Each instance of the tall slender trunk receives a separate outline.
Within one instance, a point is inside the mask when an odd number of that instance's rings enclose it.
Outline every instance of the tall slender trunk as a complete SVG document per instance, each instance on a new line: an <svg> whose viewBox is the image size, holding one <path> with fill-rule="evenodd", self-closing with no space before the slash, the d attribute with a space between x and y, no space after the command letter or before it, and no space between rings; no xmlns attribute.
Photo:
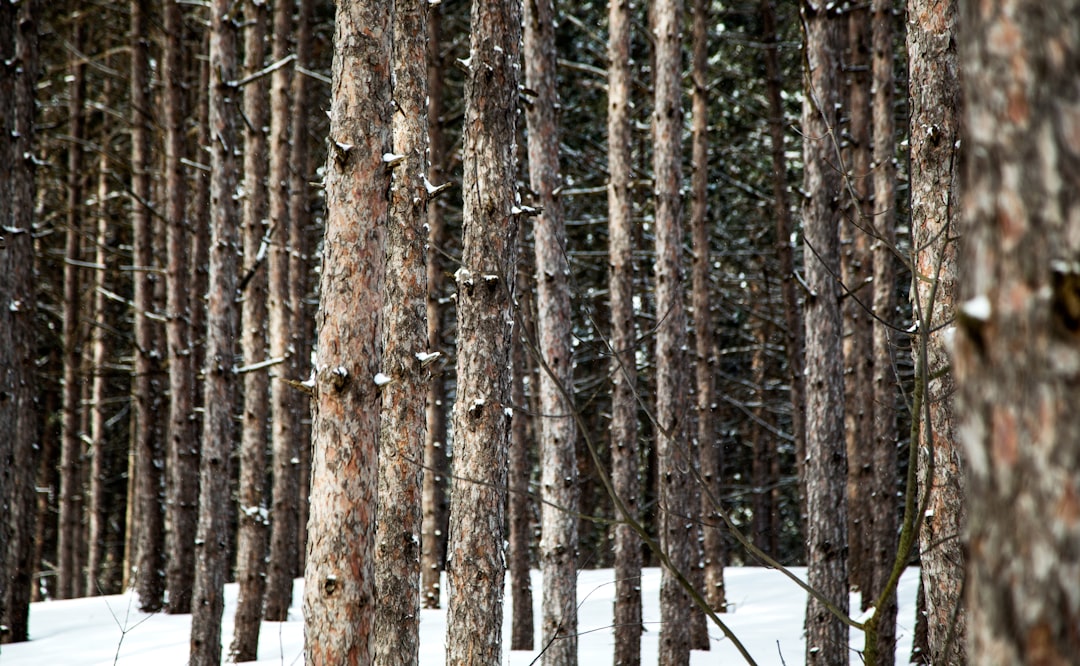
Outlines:
<svg viewBox="0 0 1080 666"><path fill-rule="evenodd" d="M190 653L192 666L216 666L221 660L221 621L223 609L223 588L228 571L229 525L232 508L229 491L236 385L234 360L238 323L236 300L237 282L238 226L234 200L236 132L232 123L236 113L236 25L230 0L213 0L210 15L208 114L210 138L210 251L204 391L203 446L200 467L199 517L196 540L196 572L194 584Z"/></svg>
<svg viewBox="0 0 1080 666"><path fill-rule="evenodd" d="M966 615L963 597L967 551L962 535L966 528L964 453L957 440L952 397L955 391L951 354L946 342L955 310L957 282L957 245L960 210L960 85L957 46L957 3L953 0L936 1L910 0L908 6L907 50L909 59L911 228L916 277L913 281L913 310L920 327L913 345L919 372L918 381L925 382L924 412L911 417L918 420L920 497L927 502L920 538L921 573L924 585L930 664L966 664Z"/></svg>
<svg viewBox="0 0 1080 666"><path fill-rule="evenodd" d="M190 295L194 282L191 277L190 242L191 229L186 212L188 189L182 161L185 155L185 123L186 117L183 24L180 4L168 1L164 7L164 40L163 75L165 87L163 106L165 141L165 222L167 226L167 327L170 393L169 432L167 443L166 513L167 585L169 596L167 612L171 614L191 613L191 591L194 573L194 546L197 515L199 442L194 420L195 371L192 346L192 303L200 300Z"/></svg>
<svg viewBox="0 0 1080 666"><path fill-rule="evenodd" d="M877 237L873 253L873 311L875 318L873 333L873 437L871 451L872 475L869 535L872 570L872 602L877 603L891 576L898 547L897 455L898 431L895 406L897 387L892 327L896 321L895 269L896 227L896 185L894 99L893 0L873 0L873 16L873 119L874 213L871 223ZM895 660L897 598L894 592L877 608L877 650L873 662L880 666L892 666Z"/></svg>
<svg viewBox="0 0 1080 666"><path fill-rule="evenodd" d="M540 411L541 527L540 558L543 575L542 628L543 663L570 666L577 663L577 615L576 578L578 499L575 425L572 414L573 370L571 339L569 269L566 253L566 234L561 203L556 193L562 180L559 171L558 95L556 88L555 15L553 0L530 0L525 3L524 53L526 86L536 94L526 113L528 129L528 162L531 188L542 211L535 219L534 232L538 349L541 363L539 387Z"/></svg>
<svg viewBox="0 0 1080 666"><path fill-rule="evenodd" d="M487 3L474 3L471 10L471 48L465 90L464 180L464 229L462 263L457 272L457 395L454 408L455 455L448 552L449 605L447 623L447 662L495 666L501 662L504 579L504 526L511 401L509 368L513 313L517 228L522 209L515 207L515 151L521 9L519 0L497 0Z"/></svg>
<svg viewBox="0 0 1080 666"><path fill-rule="evenodd" d="M151 208L151 149L150 120L151 114L149 33L151 4L148 0L132 0L130 26L131 31L132 213L134 232L134 321L135 337L132 415L134 425L132 446L134 450L132 481L135 485L133 519L129 526L133 549L132 584L138 592L140 608L150 613L163 607L164 589L164 523L162 489L163 440L161 427L165 419L162 401L165 392L162 381L160 328L150 316L154 314L154 286L157 281L153 248L154 220Z"/></svg>
<svg viewBox="0 0 1080 666"><path fill-rule="evenodd" d="M448 457L445 444L447 435L446 378L442 371L434 371L429 381L427 394L424 460L421 571L421 593L425 609L440 607L441 575L443 571L448 519L447 500ZM428 106L427 110L430 164L429 181L439 187L444 183L447 153L442 122L444 89L440 31L442 4L429 8L427 27ZM448 237L443 206L437 200L428 205L427 298L427 335L429 352L446 353L447 349L444 339L444 305L447 301L444 253Z"/></svg>
<svg viewBox="0 0 1080 666"><path fill-rule="evenodd" d="M298 462L301 446L296 431L296 391L280 379L296 373L297 363L290 341L292 329L299 325L300 317L293 311L290 296L290 237L292 221L289 214L291 144L290 139L290 68L283 67L273 72L270 91L269 182L269 243L267 259L270 357L284 359L284 364L275 368L271 387L271 440L273 478L269 559L265 595L265 620L286 621L292 598L293 579L297 571L297 544ZM279 62L288 55L294 0L279 0L274 3L272 61Z"/></svg>
<svg viewBox="0 0 1080 666"><path fill-rule="evenodd" d="M239 588L230 658L238 662L256 659L266 579L267 517L264 494L270 392L268 374L262 370L245 373L243 380L243 409L241 421L236 559L236 575ZM260 363L267 358L267 269L265 263L268 246L267 138L266 133L268 80L264 76L243 87L244 132L242 226L243 265L240 347L244 365ZM260 71L265 62L268 13L266 2L252 0L244 3L244 74L249 76Z"/></svg>
<svg viewBox="0 0 1080 666"><path fill-rule="evenodd" d="M386 278L383 339L385 368L392 381L382 389L379 446L378 513L375 554L375 582L377 598L374 641L376 661L383 666L417 664L419 659L419 601L422 518L422 466L426 421L425 407L428 355L426 314L427 284L426 228L428 200L427 161L428 138L426 36L428 3L424 0L397 0L393 14L393 98L397 110L392 117L392 153L404 157L394 167L386 245Z"/></svg>
<svg viewBox="0 0 1080 666"><path fill-rule="evenodd" d="M821 1L803 0L802 13L806 36L806 86L802 122L804 141L804 192L805 273L809 292L805 309L807 401L806 408L806 443L807 557L809 585L819 591L841 613L848 612L846 457L844 434L844 381L841 342L840 290L836 278L840 271L839 238L841 180L834 167L837 157L834 139L838 121L840 80L839 23L834 4ZM806 616L806 664L837 664L848 662L847 627L816 598L809 599Z"/></svg>
<svg viewBox="0 0 1080 666"><path fill-rule="evenodd" d="M609 372L613 386L610 438L613 487L633 519L638 518L641 489L636 396L637 371L633 293L633 226L630 193L631 168L630 61L631 26L630 4L621 0L609 0L609 14L607 135L608 139L609 291L612 328L611 335L612 360ZM640 639L642 630L641 576L642 556L640 538L630 525L621 522L614 527L615 589L614 618L615 665L631 666L640 665Z"/></svg>
<svg viewBox="0 0 1080 666"><path fill-rule="evenodd" d="M85 65L74 61L69 69L69 132L72 138L68 151L67 196L67 222L63 286L63 338L64 344L63 365L62 438L61 442L57 598L68 599L75 596L76 579L82 575L77 569L77 534L82 511L82 489L79 479L82 440L79 428L81 395L80 367L82 354L80 281L82 208L83 202L83 152L81 142L84 138L85 118L83 110L85 93ZM72 41L77 51L81 51L84 31L81 19L74 18Z"/></svg>
<svg viewBox="0 0 1080 666"><path fill-rule="evenodd" d="M525 388L525 379L530 373L529 357L526 348L526 341L530 336L527 313L532 313L530 276L531 262L521 261L517 272L518 306L520 314L515 322L511 351L513 415L511 419L511 439L509 455L508 509L509 513L508 562L512 600L511 650L532 650L534 646L534 629L533 594L530 569L531 563L530 552L533 538L532 523L532 498L530 491L532 464L530 452L532 440L529 436L529 410Z"/></svg>
<svg viewBox="0 0 1080 666"><path fill-rule="evenodd" d="M307 664L372 664L375 656L375 563L379 425L382 389L400 370L383 364L383 306L385 295L385 234L389 218L393 160L383 155L392 154L392 23L386 3L373 0L351 0L338 2L335 25L330 143L325 182L327 208L314 397L310 513L304 603Z"/></svg>

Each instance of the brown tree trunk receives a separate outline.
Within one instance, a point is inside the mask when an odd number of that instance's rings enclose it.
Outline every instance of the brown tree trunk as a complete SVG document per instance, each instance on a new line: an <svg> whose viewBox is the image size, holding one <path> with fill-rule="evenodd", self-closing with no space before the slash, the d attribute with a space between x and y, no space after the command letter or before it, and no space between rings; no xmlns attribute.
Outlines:
<svg viewBox="0 0 1080 666"><path fill-rule="evenodd" d="M806 85L802 123L804 142L804 191L808 193L803 205L805 244L805 275L809 291L805 311L807 401L805 478L808 523L806 527L808 582L842 613L848 613L846 458L844 435L844 381L841 345L840 289L835 276L840 275L839 238L841 179L835 168L837 157L834 131L837 126L840 83L839 29L841 25L832 3L804 0L801 7L806 36ZM848 663L848 629L819 599L810 597L806 617L806 664Z"/></svg>
<svg viewBox="0 0 1080 666"><path fill-rule="evenodd" d="M713 324L709 280L711 266L707 190L709 180L708 135L708 10L705 0L694 0L693 8L692 177L692 199L690 221L694 255L692 261L692 304L694 316L696 421L701 476L707 485L708 492L702 492L703 539L704 587L705 596L711 608L722 613L726 607L724 577L725 553L721 518L713 501L720 497L723 460L722 444L717 436L714 410L715 394L715 366ZM695 613L695 629L703 634L704 642L695 639L694 649L710 649L704 614Z"/></svg>
<svg viewBox="0 0 1080 666"><path fill-rule="evenodd" d="M303 111L309 104L308 76L297 75L292 80L292 138L289 212L289 306L297 325L292 326L290 342L293 352L292 372L295 378L307 378L311 371L310 340L314 339L314 317L305 304L311 282L308 235L307 228L312 216L309 206L312 175L307 116ZM293 575L304 576L307 548L310 476L311 406L307 393L293 393L293 427L299 462L296 466L297 484L296 570ZM299 0L296 22L296 67L313 67L312 13L314 0Z"/></svg>
<svg viewBox="0 0 1080 666"><path fill-rule="evenodd" d="M895 591L878 604L892 574L898 548L897 454L898 434L895 404L897 394L896 365L893 358L894 345L892 335L896 321L895 269L896 225L896 187L893 55L893 0L874 0L872 4L873 16L873 168L874 213L870 223L874 232L873 265L873 401L873 435L870 460L872 469L869 522L865 531L870 540L871 588L863 593L863 605L876 604L877 652L867 651L868 662L883 666L892 666L895 660L897 604Z"/></svg>
<svg viewBox="0 0 1080 666"><path fill-rule="evenodd" d="M964 454L956 438L952 396L955 391L950 352L946 345L948 326L954 315L957 264L956 259L960 205L959 192L959 149L960 81L956 42L957 8L955 0L936 2L909 0L907 40L909 62L910 130L910 173L912 245L915 249L914 314L920 328L914 343L919 381L924 382L924 407L918 418L920 496L928 503L920 536L921 571L925 593L930 664L966 664L966 625L962 594L965 572L966 550L962 535L967 521L963 464Z"/></svg>
<svg viewBox="0 0 1080 666"><path fill-rule="evenodd" d="M841 262L844 285L849 292L842 301L845 388L844 431L848 461L847 494L848 498L849 577L853 589L861 590L863 609L871 605L874 590L872 544L869 529L873 507L873 406L866 398L872 391L874 372L872 302L873 255L871 249L874 219L873 204L871 89L871 16L868 3L857 3L847 13L846 104L849 120L845 150L846 169L845 180L841 185L846 214L841 226Z"/></svg>
<svg viewBox="0 0 1080 666"><path fill-rule="evenodd" d="M58 576L56 593L58 599L69 599L75 597L76 579L83 575L78 569L77 535L81 518L83 501L80 477L82 442L79 426L82 381L79 375L82 357L80 280L83 186L83 153L81 143L84 139L85 119L83 111L85 92L85 66L74 59L69 69L68 99L69 133L72 139L68 147L67 200L65 257L63 273L63 379L61 431L60 484L58 544ZM84 30L80 19L73 17L71 42L77 52L82 51Z"/></svg>
<svg viewBox="0 0 1080 666"><path fill-rule="evenodd" d="M465 88L464 169L464 219L462 264L455 274L457 285L457 394L453 414L455 454L447 564L449 589L447 663L495 666L501 662L504 574L504 525L511 402L509 369L518 222L523 210L514 206L516 166L515 151L521 6L517 0L502 0L472 5L470 58Z"/></svg>
<svg viewBox="0 0 1080 666"><path fill-rule="evenodd" d="M443 570L448 520L446 488L448 461L445 444L447 432L446 379L440 364L429 381L427 396L423 488L421 568L421 595L425 609L440 607L441 574ZM430 160L429 181L438 187L444 183L445 162L447 154L442 123L444 88L440 32L442 5L429 8L427 27L428 106L427 110ZM446 346L443 336L444 304L447 300L444 255L447 238L443 207L436 201L428 205L427 298L427 320L428 352L446 353Z"/></svg>
<svg viewBox="0 0 1080 666"><path fill-rule="evenodd" d="M524 53L526 86L536 94L527 108L529 174L531 189L542 211L534 220L537 346L539 357L539 450L541 477L541 524L540 559L543 576L542 625L543 663L565 666L577 665L577 624L576 561L578 553L577 507L578 499L575 425L572 413L573 372L570 311L569 270L566 253L566 232L561 203L556 193L561 183L559 169L558 94L556 88L555 12L553 0L528 0L525 4Z"/></svg>
<svg viewBox="0 0 1080 666"><path fill-rule="evenodd" d="M775 237L774 244L780 272L780 285L784 306L784 318L790 391L792 434L795 444L795 462L801 488L800 495L805 496L805 475L803 471L805 456L805 422L804 325L796 284L792 235L793 227L788 195L787 168L784 145L784 130L786 126L781 96L782 86L778 53L778 38L776 30L776 19L772 0L761 0L759 8L762 20L762 39L765 45L764 55L766 72L772 176L773 212L775 219Z"/></svg>
<svg viewBox="0 0 1080 666"><path fill-rule="evenodd" d="M382 157L392 152L391 49L393 30L386 3L368 0L338 2L335 28L330 139L325 185L328 211L323 256L318 351L314 395L310 512L304 603L307 664L372 664L375 656L375 527L380 408L385 384L401 371L384 363L382 329L385 277L385 237L390 209L392 159Z"/></svg>
<svg viewBox="0 0 1080 666"><path fill-rule="evenodd" d="M151 148L150 123L153 110L151 106L149 34L151 4L146 0L131 0L131 129L132 211L134 234L134 301L135 357L132 395L133 442L134 456L131 482L135 484L133 521L128 525L133 546L133 585L138 593L140 608L146 612L158 611L163 607L164 587L164 513L162 490L163 434L161 427L166 418L162 402L165 391L160 360L164 358L160 327L151 317L154 313L154 285L157 280L153 248L154 220L151 208Z"/></svg>
<svg viewBox="0 0 1080 666"><path fill-rule="evenodd" d="M418 664L419 657L419 603L422 515L422 466L426 421L425 404L429 357L426 317L427 282L426 229L428 200L427 175L427 75L426 46L428 1L424 0L397 0L393 14L393 97L396 109L392 122L392 153L402 159L393 166L393 184L386 238L386 277L383 340L383 366L391 381L382 390L382 408L379 441L378 513L375 555L375 583L377 598L374 639L376 661L383 666Z"/></svg>
<svg viewBox="0 0 1080 666"><path fill-rule="evenodd" d="M1075 84L1080 62L1080 17L1073 2L1045 2L1023 13L1002 2L963 3L959 38L963 77L965 169L964 173L961 304L958 309L955 367L962 422L958 428L966 454L969 507L969 658L975 664L1065 664L1074 662L1080 649L1080 599L1076 594L1076 554L1080 536L1080 480L1075 473L1080 463L1080 417L1075 398L1080 381L1080 266L1077 261L1080 208L1076 186L1080 181L1080 142L1076 133L1080 94Z"/></svg>
<svg viewBox="0 0 1080 666"><path fill-rule="evenodd" d="M0 219L4 246L0 253L0 267L4 278L0 285L0 351L0 427L5 434L0 470L0 500L6 503L6 515L0 532L0 577L0 624L6 627L0 642L25 641L28 637L28 615L34 565L31 560L35 515L34 478L36 467L37 416L34 401L35 375L34 356L21 351L33 348L36 297L34 286L32 226L35 192L33 149L34 133L34 103L38 69L38 14L41 4L35 0L17 4L9 3L0 9L0 53L5 64L0 75L0 105L4 127L0 139L3 162L0 166Z"/></svg>
<svg viewBox="0 0 1080 666"><path fill-rule="evenodd" d="M254 370L243 375L243 410L241 419L236 560L236 577L239 587L230 660L238 662L256 660L266 578L267 528L264 494L269 408L269 379L265 370ZM268 193L266 182L268 170L266 125L269 119L267 110L268 80L264 76L247 84L242 89L245 124L243 166L242 237L244 271L240 288L242 294L240 347L244 365L255 365L267 359L267 299L268 283L265 263L267 235ZM260 0L244 2L244 75L249 76L260 71L265 62L268 14L267 4Z"/></svg>
<svg viewBox="0 0 1080 666"><path fill-rule="evenodd" d="M170 393L169 436L167 441L166 520L167 525L166 546L168 557L166 574L169 597L167 613L184 614L191 612L191 591L194 573L194 545L197 516L199 441L193 418L195 381L195 368L192 356L192 302L200 300L191 298L190 226L186 214L188 188L182 162L185 152L185 125L186 117L183 24L180 4L171 2L164 5L164 42L163 75L165 87L163 110L165 138L165 219L167 226L167 327Z"/></svg>
<svg viewBox="0 0 1080 666"><path fill-rule="evenodd" d="M290 291L290 237L292 221L289 214L289 199L291 146L290 141L290 69L282 66L272 74L270 96L269 175L269 217L267 269L268 276L269 344L270 358L284 360L283 364L275 367L270 388L272 417L271 440L273 477L270 539L264 616L267 621L283 621L287 619L297 567L297 542L298 464L301 446L296 429L296 390L280 379L299 374L294 351L290 347L292 329L299 326L300 318L291 308ZM273 42L271 59L275 64L288 56L294 0L278 0L273 7Z"/></svg>
<svg viewBox="0 0 1080 666"><path fill-rule="evenodd" d="M193 594L190 663L194 666L216 666L221 660L221 622L223 610L223 588L228 571L228 539L230 515L233 510L229 490L236 384L234 358L238 324L236 297L237 286L238 222L234 203L236 134L233 123L236 113L236 27L229 0L215 0L211 6L210 28L208 111L210 138L210 251L204 391L203 444L200 466L199 516L196 541L196 568Z"/></svg>
<svg viewBox="0 0 1080 666"><path fill-rule="evenodd" d="M530 548L532 540L530 480L532 467L530 454L531 442L528 430L530 412L525 391L525 378L531 372L525 345L529 335L526 313L532 313L529 262L520 261L516 285L519 291L518 307L520 314L515 323L511 352L513 416L511 422L511 441L509 455L509 507L508 565L512 598L511 650L534 650L534 633L533 594L530 569Z"/></svg>
<svg viewBox="0 0 1080 666"><path fill-rule="evenodd" d="M607 134L608 142L609 287L612 359L609 371L612 383L612 419L610 433L613 487L633 519L639 516L640 489L636 386L637 372L633 292L633 226L630 193L631 170L630 59L631 29L630 4L621 0L609 0L609 13ZM614 618L615 665L637 666L641 663L640 640L642 629L641 577L642 553L640 537L627 523L617 523L614 529L615 589Z"/></svg>
<svg viewBox="0 0 1080 666"><path fill-rule="evenodd" d="M687 438L690 407L685 391L686 333L682 248L683 238L682 207L682 151L681 62L683 6L681 0L656 0L652 7L653 34L656 44L655 99L653 116L656 280L655 292L657 315L655 362L656 370L656 443L659 466L658 527L660 546L670 559L671 566L688 577L697 562L697 529L690 516L698 514L699 508L690 506L690 486L695 482L690 471L692 451ZM661 623L660 662L674 666L689 664L690 639L690 601L673 572L665 568L662 574L660 597Z"/></svg>

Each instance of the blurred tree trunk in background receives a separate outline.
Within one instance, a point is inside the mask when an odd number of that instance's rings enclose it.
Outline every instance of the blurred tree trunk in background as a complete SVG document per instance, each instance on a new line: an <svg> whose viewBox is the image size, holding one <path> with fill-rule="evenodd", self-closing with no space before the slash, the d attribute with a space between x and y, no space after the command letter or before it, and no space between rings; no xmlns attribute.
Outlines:
<svg viewBox="0 0 1080 666"><path fill-rule="evenodd" d="M531 292L531 275L533 263L523 259L518 264L516 287L519 293L511 353L513 415L511 419L511 439L509 455L508 515L508 570L512 595L511 650L532 650L534 646L533 592L531 582L531 547L533 539L532 518L534 506L531 494L531 474L533 467L532 444L533 440L530 436L530 411L525 388L525 379L532 376L532 366L526 346L529 340L535 340L535 331L530 329L529 322L534 322Z"/></svg>

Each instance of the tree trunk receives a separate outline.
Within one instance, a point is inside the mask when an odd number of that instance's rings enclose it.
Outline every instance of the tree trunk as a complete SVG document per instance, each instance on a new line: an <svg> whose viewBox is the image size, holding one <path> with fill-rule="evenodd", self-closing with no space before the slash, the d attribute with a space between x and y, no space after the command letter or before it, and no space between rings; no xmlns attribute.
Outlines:
<svg viewBox="0 0 1080 666"><path fill-rule="evenodd" d="M521 7L517 0L505 0L472 4L470 58L465 88L464 167L464 217L462 265L457 271L457 394L453 414L455 453L448 552L449 605L447 623L447 663L497 666L501 661L504 578L504 526L511 401L509 368L513 313L517 227L522 210L514 206L516 167L515 151Z"/></svg>
<svg viewBox="0 0 1080 666"><path fill-rule="evenodd" d="M165 137L165 215L167 227L167 327L170 393L169 436L167 443L166 521L168 528L165 539L168 558L166 574L169 597L167 612L171 614L191 613L191 593L194 571L194 545L197 517L199 441L194 425L195 368L192 355L192 303L200 299L191 297L190 225L186 213L188 190L182 160L185 154L185 123L186 119L183 23L180 4L170 1L164 5L164 40L163 75L165 87L163 110Z"/></svg>
<svg viewBox="0 0 1080 666"><path fill-rule="evenodd" d="M529 0L525 5L524 53L526 86L536 94L527 108L528 161L531 189L542 211L535 219L534 236L537 325L540 417L541 523L540 559L543 576L542 627L543 662L550 665L571 666L577 664L577 612L576 575L578 548L578 498L575 424L572 415L573 374L570 309L569 272L562 205L556 193L561 183L559 168L558 95L556 86L555 14L553 0Z"/></svg>
<svg viewBox="0 0 1080 666"><path fill-rule="evenodd" d="M910 131L910 176L912 245L915 250L914 315L920 326L915 343L918 380L924 382L924 408L918 419L920 497L928 501L920 537L920 560L926 603L929 663L953 665L966 664L966 625L962 594L965 571L966 550L962 536L967 521L962 452L955 437L952 394L954 390L951 353L946 345L948 326L954 315L957 243L960 205L959 194L959 140L960 84L956 41L957 12L956 1L909 0L907 44L909 61Z"/></svg>
<svg viewBox="0 0 1080 666"><path fill-rule="evenodd" d="M319 336L314 395L310 514L304 604L307 664L372 664L375 656L375 527L380 408L385 383L400 371L382 362L382 328L385 281L385 235L389 216L392 179L392 153L391 14L384 2L364 0L338 2L334 44L330 145L325 182L327 207L319 316Z"/></svg>
<svg viewBox="0 0 1080 666"><path fill-rule="evenodd" d="M448 519L446 487L448 461L445 443L447 434L446 379L442 369L446 364L441 362L428 382L422 509L421 594L424 608L439 608ZM437 186L443 185L447 153L442 122L444 90L440 32L442 4L429 8L427 26L428 106L427 110L430 160L429 181ZM443 206L437 200L428 206L427 297L427 320L428 352L447 353L443 330L446 295L445 262L443 258L447 237Z"/></svg>
<svg viewBox="0 0 1080 666"><path fill-rule="evenodd" d="M896 180L894 107L893 0L874 0L872 4L873 16L873 169L874 213L870 222L874 231L873 266L873 436L870 461L872 466L870 522L865 531L870 538L871 588L863 594L863 605L877 604L876 624L877 638L876 652L867 652L877 666L892 666L895 660L897 598L894 590L882 603L878 602L891 576L898 550L897 453L898 433L895 404L897 392L896 367L893 357L892 327L897 323L894 267L896 242Z"/></svg>
<svg viewBox="0 0 1080 666"><path fill-rule="evenodd" d="M289 307L297 324L292 326L290 342L293 352L291 370L295 378L307 378L311 371L311 342L314 337L314 318L305 303L311 281L308 234L307 229L312 217L309 205L312 175L307 118L303 110L309 108L308 76L301 75L292 77L292 139L289 214ZM311 452L310 401L305 393L293 393L293 422L295 445L298 450L296 470L297 494L296 569L293 575L304 576L307 548ZM296 22L296 67L313 67L312 17L314 0L299 0Z"/></svg>
<svg viewBox="0 0 1080 666"><path fill-rule="evenodd" d="M0 221L3 248L0 252L0 304L0 406L0 431L6 433L0 448L0 501L4 501L6 514L0 536L0 624L7 628L0 636L0 642L27 641L29 605L34 570L31 559L35 517L34 476L37 465L37 410L35 406L35 368L33 355L19 351L33 348L36 297L34 285L32 227L35 193L35 164L33 158L35 93L38 71L38 15L41 3L33 1L17 4L7 3L0 11L0 50L7 65L0 70L0 105L4 127L0 135L3 162L0 166Z"/></svg>
<svg viewBox="0 0 1080 666"><path fill-rule="evenodd" d="M269 344L270 358L284 360L283 364L275 367L270 388L272 417L271 438L273 480L269 555L265 597L265 619L269 621L286 621L292 600L293 580L297 571L298 465L301 443L297 436L295 390L281 379L299 374L295 351L289 347L292 330L299 326L300 318L291 308L290 291L290 239L292 220L289 214L290 158L290 69L282 66L272 74L270 94L269 179L269 217L267 269L268 274ZM288 56L294 0L279 0L274 3L272 61L276 63Z"/></svg>
<svg viewBox="0 0 1080 666"><path fill-rule="evenodd" d="M708 224L709 141L708 130L708 10L705 0L694 0L693 10L692 177L691 234L694 253L692 264L692 304L694 316L695 372L697 430L696 434L702 479L706 482L708 492L702 492L704 587L705 596L711 608L722 613L726 607L724 571L726 556L719 512L713 501L720 498L723 460L722 443L716 435L715 408L715 364L713 326L709 279L711 266ZM705 642L695 641L695 649L709 649L708 636L704 614L698 614Z"/></svg>
<svg viewBox="0 0 1080 666"><path fill-rule="evenodd" d="M805 273L809 291L805 311L807 404L806 409L806 451L807 549L808 583L834 605L839 612L848 613L846 458L844 435L844 382L841 344L840 291L836 278L840 270L838 227L840 222L841 179L834 166L837 161L833 132L837 126L840 82L839 28L841 24L831 3L803 0L802 12L806 35L806 85L802 124L804 140L804 192ZM839 664L848 662L847 627L813 596L808 603L806 618L806 664Z"/></svg>
<svg viewBox="0 0 1080 666"><path fill-rule="evenodd" d="M533 596L530 568L530 549L532 540L530 480L532 468L528 422L530 413L525 390L525 378L531 372L525 347L528 334L525 315L517 317L512 344L512 402L514 411L511 422L511 441L509 455L509 549L508 564L512 594L512 621L511 650L534 650L534 632ZM518 308L521 313L531 313L531 291L528 287L530 263L522 260L519 264L517 287L519 291Z"/></svg>
<svg viewBox="0 0 1080 666"><path fill-rule="evenodd" d="M963 79L965 159L961 264L965 271L957 322L955 367L962 422L958 428L967 457L970 510L969 647L971 664L1063 664L1075 662L1080 646L1080 600L1075 593L1080 484L1075 472L1080 462L1080 417L1074 396L1080 383L1080 266L1077 261L1080 207L1075 188L1080 179L1080 142L1076 133L1080 94L1075 84L1080 61L1080 17L1073 2L1045 2L1023 13L999 1L964 5L959 36Z"/></svg>
<svg viewBox="0 0 1080 666"><path fill-rule="evenodd" d="M656 0L652 10L653 30L656 43L655 99L653 116L656 279L655 293L657 314L656 347L656 382L657 456L659 463L659 509L657 530L661 547L670 559L672 567L689 577L697 561L697 529L690 516L698 513L699 507L690 507L690 486L695 483L689 469L693 463L687 437L690 408L685 392L686 340L682 246L683 242L681 144L682 124L681 92L682 0ZM673 572L665 568L662 574L660 597L661 615L660 662L674 666L689 664L690 636L690 601Z"/></svg>
<svg viewBox="0 0 1080 666"><path fill-rule="evenodd" d="M161 426L167 416L163 412L162 357L160 327L150 317L154 312L154 284L157 280L153 248L154 220L151 208L151 151L150 118L153 111L151 107L149 33L151 4L146 0L131 0L131 128L132 212L134 232L134 323L135 359L132 383L132 405L134 462L130 479L135 485L133 519L129 526L133 549L133 585L138 593L140 608L145 612L156 612L164 606L164 521L162 495L163 439Z"/></svg>
<svg viewBox="0 0 1080 666"><path fill-rule="evenodd" d="M229 0L213 0L210 16L209 82L208 99L211 168L210 179L210 248L204 393L203 446L200 464L200 490L190 654L192 666L216 666L221 660L221 623L223 608L223 588L228 572L228 539L230 515L233 510L229 490L236 384L234 358L239 316L235 302L238 282L236 259L239 249L234 193L236 133L233 124L237 91L233 82L236 76L236 25Z"/></svg>
<svg viewBox="0 0 1080 666"><path fill-rule="evenodd" d="M612 419L610 431L613 487L633 519L639 516L640 487L636 389L637 372L633 290L633 225L630 192L631 170L631 119L629 101L631 78L630 59L631 19L629 2L609 0L609 12L607 133L608 139L609 293L611 316L611 344ZM614 528L615 589L614 620L615 665L637 666L641 663L640 640L642 629L641 577L642 553L640 538L630 525L620 522Z"/></svg>
<svg viewBox="0 0 1080 666"><path fill-rule="evenodd" d="M80 280L83 186L83 154L81 142L85 139L85 119L83 111L85 92L85 66L74 59L69 68L68 101L69 132L72 140L68 147L67 198L67 223L63 277L63 397L62 404L58 554L57 599L69 599L75 597L76 579L83 575L77 568L78 556L77 537L83 504L82 487L79 481L81 464L82 440L79 427L82 379L79 375L82 357ZM83 50L83 27L80 19L73 17L71 42L78 53Z"/></svg>
<svg viewBox="0 0 1080 666"><path fill-rule="evenodd" d="M386 246L386 278L383 341L383 367L392 380L382 390L382 407L379 443L378 513L375 556L376 613L375 618L375 661L384 666L417 664L419 659L419 602L422 517L422 467L417 463L423 459L426 421L425 403L428 375L426 307L427 285L426 229L428 200L427 161L428 144L426 35L427 0L397 1L393 10L393 97L396 107L392 122L393 143L391 152L404 157L394 168Z"/></svg>
<svg viewBox="0 0 1080 666"><path fill-rule="evenodd" d="M263 369L243 375L243 409L241 421L236 559L236 577L239 589L230 659L237 662L256 660L266 579L267 527L264 494L270 392L268 375ZM240 347L244 366L265 361L267 347L267 272L264 263L267 252L268 172L266 127L269 117L267 110L268 80L264 77L246 84L242 89L245 124L243 166L242 235L244 272L240 287L242 299ZM252 0L244 4L244 74L249 76L262 70L265 59L269 7L263 1Z"/></svg>

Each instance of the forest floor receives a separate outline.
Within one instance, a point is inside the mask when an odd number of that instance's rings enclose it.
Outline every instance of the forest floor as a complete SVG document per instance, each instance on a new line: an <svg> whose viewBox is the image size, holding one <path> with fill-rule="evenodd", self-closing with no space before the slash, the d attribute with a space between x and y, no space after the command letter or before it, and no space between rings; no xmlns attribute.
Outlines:
<svg viewBox="0 0 1080 666"><path fill-rule="evenodd" d="M111 664L126 666L183 666L187 661L191 615L147 615L137 611L130 594L32 604L30 618L31 641L0 647L1 666L95 666ZM760 665L794 666L803 662L804 644L802 635L805 593L779 572L755 567L730 567L724 572L731 612L721 616ZM592 666L611 663L613 642L611 628L614 589L612 569L582 571L579 576L579 660ZM256 665L303 665L302 646L303 625L300 612L303 580L297 579L289 622L263 622ZM660 628L658 598L660 578L659 569L646 569L643 578L645 632L642 641L642 663L656 664ZM907 664L914 630L918 570L909 568L900 581L897 664ZM421 610L421 641L420 664L428 666L444 665L445 604L442 610ZM692 665L742 663L736 650L717 627L710 627L712 650L692 652ZM537 651L504 652L504 663L510 666L524 666L538 661L541 576L534 571L535 616L537 623ZM232 638L237 586L227 585L222 644L227 648ZM855 651L862 646L861 632L852 631L852 664L862 663ZM509 604L503 639L510 639ZM806 569L795 568L794 573L804 578ZM852 609L857 608L857 595L852 596Z"/></svg>

